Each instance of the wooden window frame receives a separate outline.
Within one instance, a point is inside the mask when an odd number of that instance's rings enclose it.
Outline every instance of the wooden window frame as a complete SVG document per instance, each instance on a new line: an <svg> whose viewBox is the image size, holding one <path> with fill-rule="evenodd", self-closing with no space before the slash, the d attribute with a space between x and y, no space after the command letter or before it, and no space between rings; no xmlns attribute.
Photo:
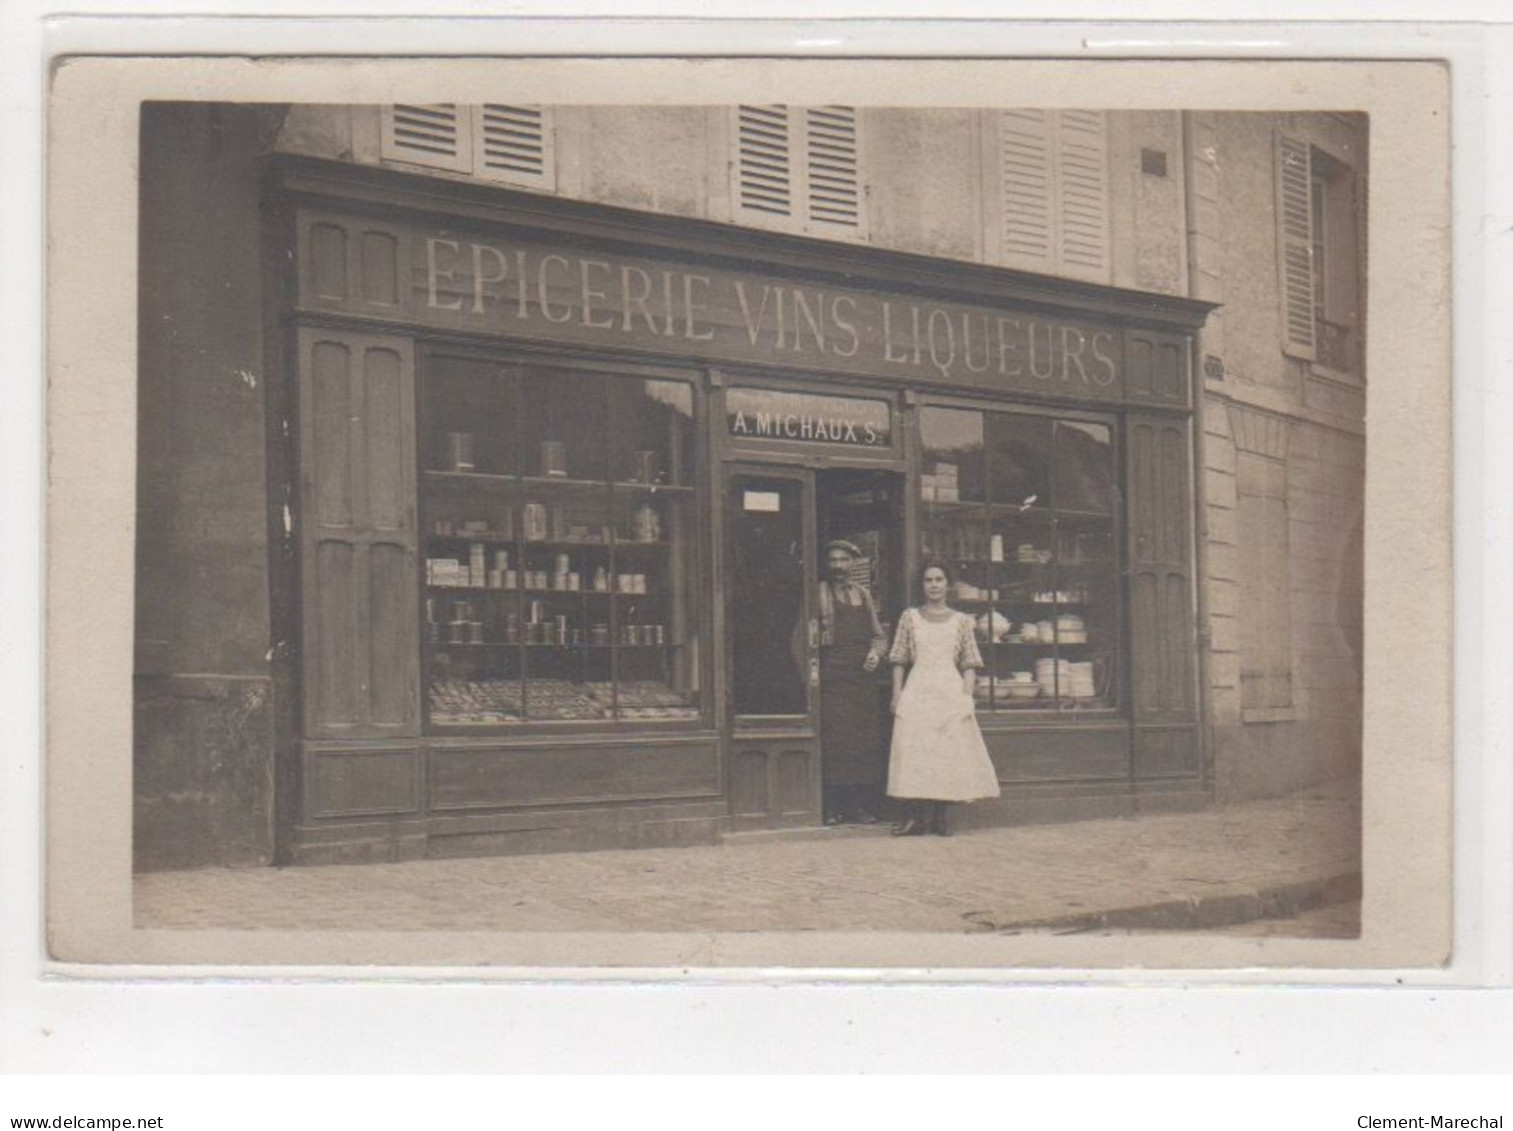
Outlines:
<svg viewBox="0 0 1513 1131"><path fill-rule="evenodd" d="M932 393L921 398L911 414L915 448L909 457L916 476L922 473L926 462L922 440L924 412L936 410L977 413L982 419L986 439L987 418L993 415L1043 419L1053 427L1059 424L1093 424L1108 429L1115 487L1119 499L1109 517L1115 559L1109 570L1115 579L1115 610L1112 618L1114 671L1110 683L1109 704L1068 709L1054 704L1005 710L993 704L977 710L978 723L990 727L1043 726L1049 721L1065 722L1071 718L1082 724L1101 725L1112 719L1127 717L1132 709L1130 607L1126 581L1128 562L1124 544L1129 535L1124 427L1121 414L1105 409L1045 405L958 395ZM915 499L916 517L906 541L907 576L913 576L920 560L923 516L918 509L924 505ZM1012 506L1012 500L986 500L982 504L985 524L991 506ZM985 487L989 496L987 451L983 448Z"/></svg>
<svg viewBox="0 0 1513 1131"><path fill-rule="evenodd" d="M1361 184L1354 166L1313 143L1280 130L1275 134L1274 151L1280 335L1284 354L1307 363L1313 375L1346 384L1364 385L1364 281L1359 251L1363 245ZM1325 345L1326 335L1344 342L1345 358Z"/></svg>
<svg viewBox="0 0 1513 1131"><path fill-rule="evenodd" d="M720 718L716 701L712 551L699 537L711 527L711 488L704 473L714 464L707 452L694 459L691 503L693 583L690 598L697 623L699 700L697 718L664 719L624 718L585 720L538 718L492 724L461 724L433 720L427 700L431 673L429 647L425 642L423 618L427 588L424 567L428 541L424 533L418 534L415 577L417 642L416 657L420 733L428 740L478 739L491 742L538 741L545 736L559 736L573 741L622 740L632 736L680 736L709 733ZM569 370L610 380L667 381L689 386L692 396L694 433L699 444L708 444L710 401L701 370L639 362L615 362L587 355L525 351L507 346L440 339L422 344L415 352L416 441L413 473L417 521L421 530L431 517L422 448L429 424L429 388L438 360L454 360L501 368ZM532 478L521 471L510 477L523 484Z"/></svg>

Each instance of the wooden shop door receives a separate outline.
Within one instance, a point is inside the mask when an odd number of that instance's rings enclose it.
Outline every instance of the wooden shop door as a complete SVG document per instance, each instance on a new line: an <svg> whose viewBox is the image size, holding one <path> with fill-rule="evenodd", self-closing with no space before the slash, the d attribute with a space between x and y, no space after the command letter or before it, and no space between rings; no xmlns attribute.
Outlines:
<svg viewBox="0 0 1513 1131"><path fill-rule="evenodd" d="M807 470L736 464L727 474L724 596L731 728L727 787L733 831L816 825L821 820L820 759L818 720L819 630L815 600L814 476Z"/></svg>

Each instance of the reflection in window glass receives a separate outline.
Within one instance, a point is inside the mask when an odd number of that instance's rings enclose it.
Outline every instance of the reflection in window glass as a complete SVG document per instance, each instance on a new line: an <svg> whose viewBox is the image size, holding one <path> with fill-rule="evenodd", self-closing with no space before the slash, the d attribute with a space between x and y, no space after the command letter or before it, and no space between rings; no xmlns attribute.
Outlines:
<svg viewBox="0 0 1513 1131"><path fill-rule="evenodd" d="M519 382L513 369L475 361L442 357L435 360L429 374L429 384L437 394L429 398L423 420L425 427L424 466L430 470L501 475L520 474L517 395Z"/></svg>
<svg viewBox="0 0 1513 1131"><path fill-rule="evenodd" d="M983 413L943 409L927 409L921 417L921 436L925 452L924 465L921 472L921 486L926 501L950 504L983 500L985 496L983 464Z"/></svg>
<svg viewBox="0 0 1513 1131"><path fill-rule="evenodd" d="M693 390L687 383L662 380L632 381L614 381L611 411L612 478L622 483L689 485L694 481L693 470L689 464L693 441Z"/></svg>
<svg viewBox="0 0 1513 1131"><path fill-rule="evenodd" d="M1107 424L1037 415L926 408L920 416L926 455L921 482L921 553L950 559L958 575L951 603L974 618L987 667L977 687L981 711L1073 711L1117 707L1120 701L1121 610L1117 517L1119 509L1111 428Z"/></svg>
<svg viewBox="0 0 1513 1131"><path fill-rule="evenodd" d="M423 527L426 537L426 664L430 725L443 728L485 727L537 722L611 723L697 720L701 710L694 491L690 474L696 436L691 385L537 366L526 367L432 358L422 378L423 410L433 448L472 450L471 462L430 458L422 478Z"/></svg>
<svg viewBox="0 0 1513 1131"><path fill-rule="evenodd" d="M995 502L1048 506L1050 498L1053 421L1049 418L995 413L987 415L988 457L991 495Z"/></svg>
<svg viewBox="0 0 1513 1131"><path fill-rule="evenodd" d="M1056 507L1063 512L1078 512L1107 515L1115 512L1116 486L1110 429L1102 424L1066 421L1057 421L1054 473Z"/></svg>
<svg viewBox="0 0 1513 1131"><path fill-rule="evenodd" d="M606 445L608 438L609 379L601 375L532 367L525 371L521 401L521 445L526 455L525 476L602 482L607 478Z"/></svg>

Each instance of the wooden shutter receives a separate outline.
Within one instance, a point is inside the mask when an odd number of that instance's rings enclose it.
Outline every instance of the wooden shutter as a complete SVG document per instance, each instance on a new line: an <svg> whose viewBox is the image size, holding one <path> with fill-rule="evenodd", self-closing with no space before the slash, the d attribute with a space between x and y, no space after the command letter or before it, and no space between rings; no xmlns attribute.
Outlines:
<svg viewBox="0 0 1513 1131"><path fill-rule="evenodd" d="M1109 198L1106 115L1098 111L1009 110L998 114L995 141L999 193L996 238L1000 260L1008 266L1103 282L1110 277Z"/></svg>
<svg viewBox="0 0 1513 1131"><path fill-rule="evenodd" d="M1285 462L1240 449L1237 453L1238 551L1245 566L1240 614L1241 642L1241 706L1245 709L1292 707L1291 598L1289 569L1290 545Z"/></svg>
<svg viewBox="0 0 1513 1131"><path fill-rule="evenodd" d="M1301 141L1278 133L1275 150L1278 263L1281 286L1281 317L1285 352L1297 357L1312 359L1316 354L1312 214L1312 168L1310 147Z"/></svg>
<svg viewBox="0 0 1513 1131"><path fill-rule="evenodd" d="M1189 424L1185 419L1132 412L1127 419L1128 565L1131 638L1131 688L1136 774L1145 778L1193 776L1200 771L1197 724L1195 670L1196 642L1193 606L1191 492Z"/></svg>
<svg viewBox="0 0 1513 1131"><path fill-rule="evenodd" d="M807 220L818 229L839 228L861 231L863 217L857 113L854 108L837 106L807 108L804 112L805 163L804 173Z"/></svg>
<svg viewBox="0 0 1513 1131"><path fill-rule="evenodd" d="M459 172L471 172L473 160L471 115L467 108L451 104L397 104L383 107L381 153L384 160L394 160Z"/></svg>
<svg viewBox="0 0 1513 1131"><path fill-rule="evenodd" d="M484 104L475 108L473 171L480 177L519 185L551 189L555 187L555 168L553 134L548 110L538 107Z"/></svg>
<svg viewBox="0 0 1513 1131"><path fill-rule="evenodd" d="M413 352L409 339L304 327L299 334L300 397L299 423L301 587L305 735L310 738L415 736L419 733L419 639L415 472Z"/></svg>
<svg viewBox="0 0 1513 1131"><path fill-rule="evenodd" d="M736 108L736 218L768 226L794 218L797 190L793 166L794 144L790 129L790 117L787 106L760 106L742 105Z"/></svg>
<svg viewBox="0 0 1513 1131"><path fill-rule="evenodd" d="M740 105L735 114L734 208L736 220L762 227L821 235L858 237L865 231L865 192L861 173L859 120L855 108L838 106L806 107Z"/></svg>
<svg viewBox="0 0 1513 1131"><path fill-rule="evenodd" d="M1106 115L1099 111L1063 110L1057 116L1057 215L1059 220L1058 247L1061 267L1064 274L1093 281L1107 281L1110 273L1109 224Z"/></svg>
<svg viewBox="0 0 1513 1131"><path fill-rule="evenodd" d="M1001 220L1000 224L1001 258L1006 265L1037 271L1053 271L1055 264L1055 233L1053 209L1055 190L1052 129L1048 113L1034 110L1004 111L999 117L998 144Z"/></svg>

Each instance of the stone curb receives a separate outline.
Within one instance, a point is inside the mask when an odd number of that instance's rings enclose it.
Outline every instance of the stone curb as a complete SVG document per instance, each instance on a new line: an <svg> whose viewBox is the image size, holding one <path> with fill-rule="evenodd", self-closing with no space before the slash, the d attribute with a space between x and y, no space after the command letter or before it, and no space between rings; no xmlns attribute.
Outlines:
<svg viewBox="0 0 1513 1131"><path fill-rule="evenodd" d="M1363 878L1356 872L1247 892L1175 900L1087 913L1028 920L999 919L993 912L969 912L963 917L985 932L1012 933L1023 931L1048 931L1060 934L1082 933L1103 930L1199 930L1226 927L1262 919L1287 918L1330 904L1360 899Z"/></svg>

